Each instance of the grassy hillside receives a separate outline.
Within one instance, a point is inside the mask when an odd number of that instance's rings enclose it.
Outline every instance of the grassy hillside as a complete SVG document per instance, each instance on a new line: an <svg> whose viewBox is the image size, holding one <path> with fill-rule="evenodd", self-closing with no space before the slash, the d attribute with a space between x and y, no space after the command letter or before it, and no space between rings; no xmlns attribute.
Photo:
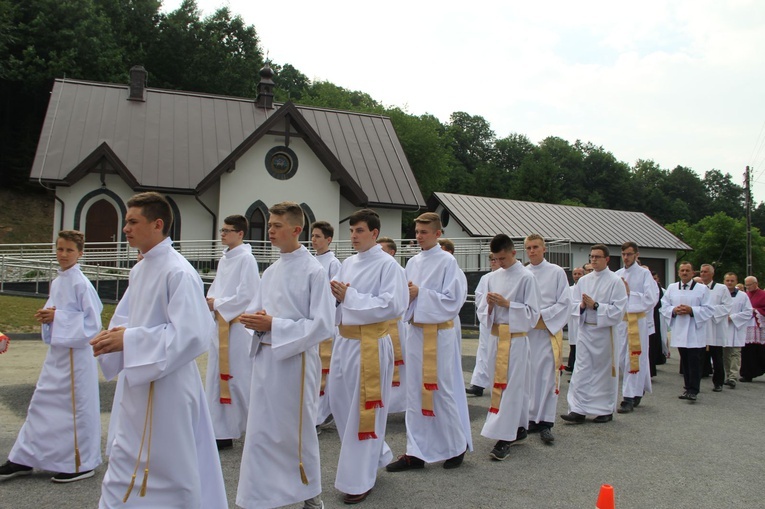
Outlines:
<svg viewBox="0 0 765 509"><path fill-rule="evenodd" d="M0 244L50 242L52 238L54 210L55 203L52 192L48 192L32 188L28 190L12 190L4 189L0 190Z"/></svg>

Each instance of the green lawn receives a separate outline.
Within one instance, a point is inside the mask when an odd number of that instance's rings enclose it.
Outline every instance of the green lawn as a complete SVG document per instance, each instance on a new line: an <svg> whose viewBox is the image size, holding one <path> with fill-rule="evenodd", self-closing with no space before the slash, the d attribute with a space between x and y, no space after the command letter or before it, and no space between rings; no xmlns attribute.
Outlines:
<svg viewBox="0 0 765 509"><path fill-rule="evenodd" d="M38 323L34 318L34 313L44 305L47 299L43 298L10 296L6 295L0 295L0 331L6 333L23 333L40 332L40 327ZM104 327L107 326L116 306L113 304L105 304L102 314L102 320Z"/></svg>

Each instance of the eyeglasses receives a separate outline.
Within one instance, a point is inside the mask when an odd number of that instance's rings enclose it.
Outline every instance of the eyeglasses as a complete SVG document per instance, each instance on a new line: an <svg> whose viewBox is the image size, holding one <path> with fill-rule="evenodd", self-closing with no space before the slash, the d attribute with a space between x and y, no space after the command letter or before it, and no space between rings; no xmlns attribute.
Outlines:
<svg viewBox="0 0 765 509"><path fill-rule="evenodd" d="M222 228L218 231L222 234L226 234L239 231L241 230L230 229Z"/></svg>
<svg viewBox="0 0 765 509"><path fill-rule="evenodd" d="M605 256L597 255L589 255L589 259L592 260L596 260L605 258Z"/></svg>

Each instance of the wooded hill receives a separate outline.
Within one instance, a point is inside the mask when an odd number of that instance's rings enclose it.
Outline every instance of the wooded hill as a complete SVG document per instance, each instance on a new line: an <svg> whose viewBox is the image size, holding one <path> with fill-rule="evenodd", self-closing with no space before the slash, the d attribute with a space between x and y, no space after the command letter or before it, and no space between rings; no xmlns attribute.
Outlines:
<svg viewBox="0 0 765 509"><path fill-rule="evenodd" d="M160 0L0 0L0 184L4 188L24 188L27 182L53 80L62 77L126 84L130 66L142 63L149 72L148 86L255 98L259 70L265 62L255 27L225 7L203 18L194 0L185 0L177 10L162 14ZM269 62L276 73L276 100L390 116L424 196L439 191L644 212L684 237L705 218L721 213L737 222L744 216L744 194L738 178L714 168L662 168L652 160L621 161L605 148L582 140L569 141L553 135L535 143L522 133L497 134L483 117L466 112L454 112L446 123L429 114L413 114L398 107L384 105L362 91L352 91L327 81L313 81L287 62ZM765 203L757 205L752 222L761 229L765 227Z"/></svg>

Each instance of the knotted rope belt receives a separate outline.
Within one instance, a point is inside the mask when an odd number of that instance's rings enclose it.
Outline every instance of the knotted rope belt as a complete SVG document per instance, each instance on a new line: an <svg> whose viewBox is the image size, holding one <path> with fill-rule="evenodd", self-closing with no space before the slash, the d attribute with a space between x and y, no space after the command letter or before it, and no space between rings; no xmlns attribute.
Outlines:
<svg viewBox="0 0 765 509"><path fill-rule="evenodd" d="M445 322L430 324L426 324L410 322L412 326L418 327L423 329L423 359L422 374L423 384L421 392L422 398L422 414L426 416L435 416L433 405L433 391L438 390L437 363L437 340L438 330L453 329L454 323L450 320Z"/></svg>
<svg viewBox="0 0 765 509"><path fill-rule="evenodd" d="M392 386L396 387L400 386L400 379L399 366L404 365L404 360L402 352L401 343L398 328L399 317L388 322L389 326L389 333L393 345L394 359L394 368L392 382Z"/></svg>
<svg viewBox="0 0 765 509"><path fill-rule="evenodd" d="M537 330L543 330L547 331L550 337L551 344L554 357L555 383L555 394L559 394L560 390L560 373L563 368L562 363L563 339L562 330L554 334L550 334L546 324L541 316L534 328Z"/></svg>
<svg viewBox="0 0 765 509"><path fill-rule="evenodd" d="M131 493L135 483L138 470L140 465L144 444L147 438L147 432L148 430L147 452L143 479L139 495L143 498L146 494L149 470L153 424L153 407L154 381L150 381L147 399L147 405L143 430L135 467L126 493L123 499L123 503L126 503Z"/></svg>
<svg viewBox="0 0 765 509"><path fill-rule="evenodd" d="M360 374L359 421L358 435L359 440L374 439L378 438L375 431L375 409L383 407L380 378L379 339L388 335L389 321L360 325L339 325L339 334L346 338L360 341Z"/></svg>
<svg viewBox="0 0 765 509"><path fill-rule="evenodd" d="M629 353L629 373L634 374L639 372L639 357L642 352L639 330L638 320L646 317L646 312L641 312L639 313L625 313L623 320L628 323L627 334Z"/></svg>
<svg viewBox="0 0 765 509"><path fill-rule="evenodd" d="M81 458L78 446L77 426L76 409L75 379L74 366L73 347L69 349L70 371L71 391L72 409L74 436L75 471L75 473L78 473L81 465Z"/></svg>
<svg viewBox="0 0 765 509"><path fill-rule="evenodd" d="M491 330L491 334L498 337L495 365L494 379L491 402L489 412L492 413L498 413L502 396L504 391L507 387L508 381L508 374L511 344L512 339L515 338L527 336L527 332L510 333L509 328L509 324L494 324Z"/></svg>

